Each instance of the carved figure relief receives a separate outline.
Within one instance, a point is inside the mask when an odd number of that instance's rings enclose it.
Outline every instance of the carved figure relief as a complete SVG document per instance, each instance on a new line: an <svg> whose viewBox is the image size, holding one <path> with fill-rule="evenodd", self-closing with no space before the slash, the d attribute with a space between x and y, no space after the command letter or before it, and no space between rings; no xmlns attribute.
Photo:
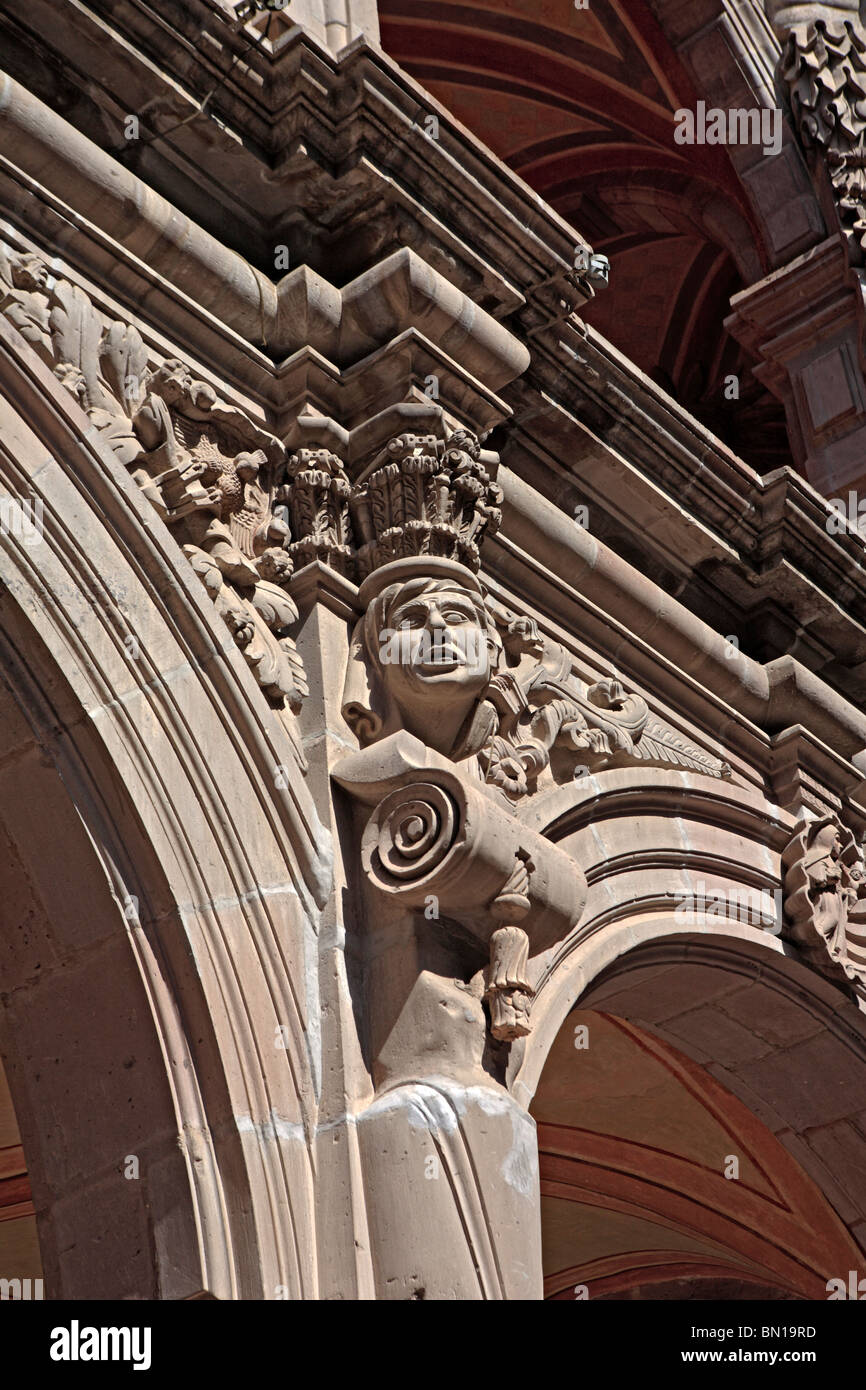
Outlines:
<svg viewBox="0 0 866 1390"><path fill-rule="evenodd" d="M404 727L453 761L473 760L470 774L498 788L514 803L546 786L569 781L578 766L590 771L641 763L691 769L722 778L731 770L653 718L645 702L615 680L587 683L576 676L574 661L560 645L543 640L534 621L516 614L485 593L478 578L480 541L499 527L501 495L481 463L479 445L462 432L434 451L430 439L404 435L389 446L386 459L354 500L360 534L368 533L372 514L384 529L359 552L363 567L375 566L359 590L365 613L354 634L343 704L344 716L364 746Z"/></svg>
<svg viewBox="0 0 866 1390"><path fill-rule="evenodd" d="M289 528L276 512L275 502L283 482L285 452L281 442L255 425L242 411L220 402L212 388L174 359L151 368L146 346L134 326L105 320L83 291L62 278L52 285L48 269L36 255L23 255L0 248L0 309L80 402L104 440L137 481L147 499L176 536L268 698L276 708L297 712L307 689L303 667L288 631L299 615L286 587L295 566L288 546Z"/></svg>
<svg viewBox="0 0 866 1390"><path fill-rule="evenodd" d="M334 775L357 796L368 777L378 792L390 791L374 810L363 839L362 856L366 877L387 901L419 910L430 897L488 949L485 995L493 1038L511 1042L532 1027L528 959L567 934L580 918L586 887L578 866L518 820L519 803L537 792L573 779L577 766L590 770L647 762L725 776L730 770L650 717L646 703L614 680L586 683L576 674L574 661L561 646L542 638L534 622L507 609L486 592L478 576L481 543L500 524L501 493L491 474L497 460L484 455L477 440L462 430L446 440L408 434L394 439L346 501L359 553L361 616L352 638L342 709L361 746L379 755L347 759ZM498 846L497 855L485 847L484 823Z"/></svg>
<svg viewBox="0 0 866 1390"><path fill-rule="evenodd" d="M825 969L830 963L857 985L866 988L866 861L853 836L833 815L800 821L782 857L785 896L784 905L790 938L802 947L809 962Z"/></svg>
<svg viewBox="0 0 866 1390"><path fill-rule="evenodd" d="M172 528L268 697L296 712L307 689L303 668L287 629L297 620L297 608L285 588L295 568L288 550L289 528L275 513L272 500L283 459L282 445L251 422L242 412L220 404L209 385L194 380L182 363L170 360L147 377L143 402L135 409L132 424L141 449L131 464L133 475L163 519Z"/></svg>

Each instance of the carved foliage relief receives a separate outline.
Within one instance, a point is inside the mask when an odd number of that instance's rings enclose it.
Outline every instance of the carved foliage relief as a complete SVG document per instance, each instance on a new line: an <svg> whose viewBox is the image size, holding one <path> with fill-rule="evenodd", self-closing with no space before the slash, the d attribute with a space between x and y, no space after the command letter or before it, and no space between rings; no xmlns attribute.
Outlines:
<svg viewBox="0 0 866 1390"><path fill-rule="evenodd" d="M824 159L831 182L840 221L855 263L861 263L866 245L866 162L863 143L866 130L866 33L859 15L859 5L851 0L839 0L832 4L792 3L787 0L768 0L768 12L784 49L778 72L787 93L795 125L804 147Z"/></svg>
<svg viewBox="0 0 866 1390"><path fill-rule="evenodd" d="M175 359L151 367L148 351L136 327L106 319L81 289L62 279L52 282L46 265L35 255L22 255L0 248L0 309L68 390L76 396L102 438L131 473L156 511L176 536L271 703L296 712L307 689L302 663L287 630L299 615L286 587L293 570L288 528L275 512L275 500L285 472L285 451L280 441L259 428L241 411L219 401L214 390Z"/></svg>

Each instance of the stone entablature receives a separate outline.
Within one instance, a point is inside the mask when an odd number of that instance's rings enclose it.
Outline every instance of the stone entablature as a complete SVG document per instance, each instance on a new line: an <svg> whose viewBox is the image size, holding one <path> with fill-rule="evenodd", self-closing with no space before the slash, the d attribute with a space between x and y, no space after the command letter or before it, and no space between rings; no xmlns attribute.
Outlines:
<svg viewBox="0 0 866 1390"><path fill-rule="evenodd" d="M105 153L12 82L0 125L0 147L35 170L56 198L79 199L67 175L71 159L88 185L88 213L115 242L127 300L141 302L181 355L218 367L235 332L249 344L233 356L237 383L271 412L271 426L290 447L327 447L353 470L401 430L385 427L370 441L365 430L372 398L395 405L409 395L445 410L452 427L468 423L481 434L514 417L504 462L526 476L529 471L568 511L589 504L594 535L623 550L700 615L723 612L728 630L754 637L763 658L795 641L804 662L850 693L866 655L866 633L852 615L863 587L862 539L828 533L820 501L793 473L761 480L574 317L593 287L572 268L582 241L449 122L448 116L374 51L356 46L336 66L298 33L272 62L254 51L249 63L305 99L306 120L316 110L316 159L299 151L272 182L282 212L263 203L260 159L203 123L187 123L176 138L191 141L202 124L214 146L184 150L194 175L182 185L155 165L163 144L146 136L136 165L134 141ZM205 231L214 200L194 197L196 170L215 175L229 158L240 189L239 160L256 186L233 238L245 257ZM103 241L72 216L53 227L46 209L45 233L75 247L75 262L97 278L104 263ZM850 455L846 404L817 427L828 446ZM763 303L760 287L739 306L743 332L751 342ZM363 101L337 123L325 121L323 102L339 110L341 90L363 91ZM814 389L806 375L792 385L792 428ZM192 282L213 319L194 312L174 287ZM355 168L357 123L377 157ZM450 176L455 162L473 170L472 198ZM274 249L284 243L294 269L274 275ZM438 140L425 136L420 114L437 111ZM152 193L154 183L187 211L180 236L177 207ZM272 112L261 115L285 137L277 94ZM316 220L315 209L326 207L346 236ZM394 194L394 150L401 151L400 199ZM20 183L4 194L27 215ZM840 584L852 597L846 613L835 603ZM636 500L625 511L615 503L622 489ZM140 210L133 229L125 213L130 199ZM580 441L560 459L563 437ZM782 544L796 559L795 571L781 557ZM81 124L104 141L102 125ZM819 351L817 385L828 363ZM64 43L63 30L51 29L51 42Z"/></svg>
<svg viewBox="0 0 866 1390"><path fill-rule="evenodd" d="M410 455L441 451L460 421L431 399L397 403L349 431L306 406L288 432L289 448L235 406L219 403L212 387L185 367L146 349L140 332L94 309L88 296L69 281L52 277L38 255L9 249L4 259L5 313L83 403L100 431L139 480L190 556L263 686L275 699L297 709L306 681L287 632L297 615L285 585L293 570L319 559L359 583L367 571L355 557L379 542L370 506L372 480L381 475L393 447ZM710 660L716 668L709 688L774 734L801 723L850 758L866 741L836 696L812 697L822 686L788 658L762 668L719 636ZM626 582L635 588L622 610L636 634L640 629L635 602L650 615L655 601L653 588L599 545L585 528L556 522L555 534L568 542L560 553L563 574L588 563L584 583L618 607L617 587ZM500 471L512 518L538 515L536 495L507 470ZM702 628L670 602L666 610L673 651L688 633L697 638ZM245 505L238 507L239 487L220 471L219 457L240 459ZM788 564L790 541L783 547L776 520L774 527L779 554ZM428 436L393 433L408 426L433 431ZM513 553L505 535L494 544L494 552ZM481 450L477 456L497 468L497 455ZM251 553L246 561L235 554L237 541ZM510 758L513 750L501 746L494 761ZM642 745L644 758L653 736L646 728ZM320 446L322 440L342 450L342 457ZM530 770L537 761L524 752L525 768ZM755 744L747 757L765 759ZM519 544L534 548L529 531ZM238 528L248 524L249 536L242 539ZM274 586L275 562L283 576ZM220 434L231 440L220 449ZM687 747L678 734L674 746Z"/></svg>

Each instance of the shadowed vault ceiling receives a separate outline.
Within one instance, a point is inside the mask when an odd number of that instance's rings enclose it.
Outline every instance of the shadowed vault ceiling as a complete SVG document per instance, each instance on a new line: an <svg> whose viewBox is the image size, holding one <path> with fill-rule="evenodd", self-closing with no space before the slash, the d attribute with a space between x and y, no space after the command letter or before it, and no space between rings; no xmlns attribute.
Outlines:
<svg viewBox="0 0 866 1390"><path fill-rule="evenodd" d="M531 1110L538 1123L546 1297L568 1302L585 1289L591 1298L702 1298L819 1299L825 1297L827 1276L857 1257L856 1248L826 1199L775 1136L708 1073L664 1042L619 1018L594 1011L576 1011L567 1019L552 1049ZM583 1027L585 1047L577 1051L574 1038Z"/></svg>
<svg viewBox="0 0 866 1390"><path fill-rule="evenodd" d="M591 8L577 10L571 0L380 0L383 47L612 262L611 283L586 310L585 318L756 468L766 469L789 461L781 408L754 379L740 349L722 327L731 296L744 286L743 257L751 257L753 275L761 273L753 251L758 242L744 195L723 146L676 146L674 112L700 99L644 0L591 0ZM740 401L725 400L726 375L740 375Z"/></svg>

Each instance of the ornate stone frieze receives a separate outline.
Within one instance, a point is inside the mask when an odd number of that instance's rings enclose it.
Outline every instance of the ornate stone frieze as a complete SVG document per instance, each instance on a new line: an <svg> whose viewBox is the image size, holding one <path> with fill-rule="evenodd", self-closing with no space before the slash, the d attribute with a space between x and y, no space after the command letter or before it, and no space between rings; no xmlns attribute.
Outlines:
<svg viewBox="0 0 866 1390"><path fill-rule="evenodd" d="M782 855L784 879L784 907L789 937L801 947L810 963L833 976L844 976L855 984L858 993L866 993L866 868L862 847L834 815L801 819Z"/></svg>
<svg viewBox="0 0 866 1390"><path fill-rule="evenodd" d="M286 588L295 566L288 547L289 529L275 509L285 463L284 446L237 409L219 401L214 390L176 359L151 367L147 349L136 327L106 320L83 291L62 278L53 282L47 266L36 255L22 255L0 247L0 309L77 399L100 434L137 481L147 499L176 536L267 696L275 706L297 711L307 690L303 667L287 628L297 620L297 609Z"/></svg>
<svg viewBox="0 0 866 1390"><path fill-rule="evenodd" d="M790 3L786 0L768 0L768 13L784 49L778 73L786 89L796 128L806 149L820 154L826 164L840 221L854 261L861 264L866 246L866 151L863 146L866 129L866 29L861 22L858 0L836 0L832 4Z"/></svg>

